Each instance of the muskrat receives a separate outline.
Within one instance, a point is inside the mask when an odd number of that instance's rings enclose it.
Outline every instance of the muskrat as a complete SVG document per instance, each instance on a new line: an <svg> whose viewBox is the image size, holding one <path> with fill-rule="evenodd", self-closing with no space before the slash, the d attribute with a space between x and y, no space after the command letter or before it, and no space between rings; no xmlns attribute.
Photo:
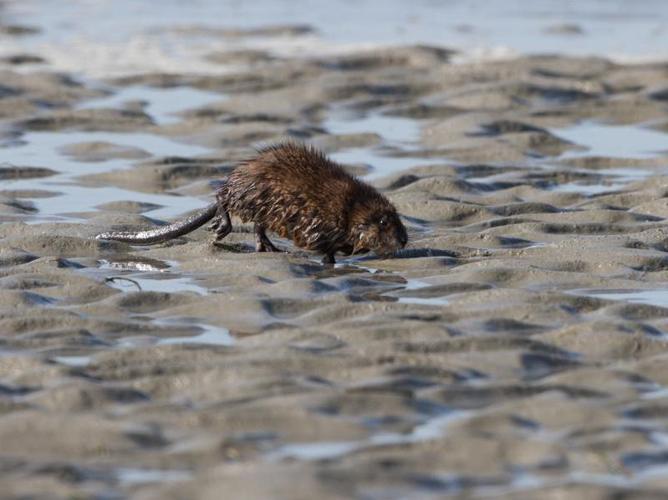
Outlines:
<svg viewBox="0 0 668 500"><path fill-rule="evenodd" d="M291 142L268 147L259 151L256 156L243 162L221 183L215 202L189 218L160 228L135 233L127 232L110 232L99 234L96 238L122 241L139 244L159 243L189 233L212 219L211 229L216 233L214 244L220 245L222 241L232 230L230 213L245 222L253 222L256 241L256 252L278 251L264 232L270 230L282 237L292 240L296 246L324 254L323 263L334 263L337 251L347 255L372 252L386 257L407 244L407 232L394 207L389 200L374 188L346 172L342 167L314 148Z"/></svg>

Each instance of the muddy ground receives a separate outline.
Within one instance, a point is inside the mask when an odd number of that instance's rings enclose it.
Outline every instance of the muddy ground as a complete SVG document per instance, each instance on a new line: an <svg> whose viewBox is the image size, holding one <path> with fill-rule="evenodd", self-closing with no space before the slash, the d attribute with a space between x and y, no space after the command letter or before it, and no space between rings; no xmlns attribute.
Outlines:
<svg viewBox="0 0 668 500"><path fill-rule="evenodd" d="M208 61L240 67L223 75L142 74L92 82L50 70L37 54L5 60L0 81L0 381L0 490L5 498L368 498L668 498L668 336L668 64L618 65L603 59L541 56L454 65L451 51L438 47L407 46L318 57L280 57L260 49L210 54ZM102 230L143 228L177 218L211 201L213 183L259 146L289 139L316 145L383 190L403 216L410 234L409 249L393 259L343 258L333 267L277 238L282 254L254 254L252 233L240 224L223 249L213 248L206 230L151 248L94 240ZM163 116L151 108L151 96L176 89L207 96L207 103ZM138 88L148 99L106 100ZM300 27L271 28L283 37ZM41 65L26 73L23 64Z"/></svg>

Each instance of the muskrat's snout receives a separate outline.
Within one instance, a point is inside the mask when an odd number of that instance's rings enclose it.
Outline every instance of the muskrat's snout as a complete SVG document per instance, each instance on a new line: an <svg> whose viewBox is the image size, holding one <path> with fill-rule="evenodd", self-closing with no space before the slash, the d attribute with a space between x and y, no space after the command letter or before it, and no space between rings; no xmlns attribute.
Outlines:
<svg viewBox="0 0 668 500"><path fill-rule="evenodd" d="M371 252L383 257L389 257L397 251L406 246L408 239L407 231L396 211L385 199L378 210L373 210L366 205L361 204L354 213L350 236L351 245L353 254Z"/></svg>
<svg viewBox="0 0 668 500"><path fill-rule="evenodd" d="M378 239L379 244L375 250L377 254L387 257L391 256L395 252L405 247L408 241L408 237L407 232L403 224L397 215L394 214L379 232Z"/></svg>
<svg viewBox="0 0 668 500"><path fill-rule="evenodd" d="M408 241L408 238L406 230L401 221L397 219L397 223L394 229L394 234L393 234L387 238L384 247L380 253L387 257L389 257L397 251L405 247Z"/></svg>
<svg viewBox="0 0 668 500"><path fill-rule="evenodd" d="M405 228L401 222L398 223L400 224L397 230L396 238L401 247L399 248L404 248L406 245L408 241L408 237L407 232Z"/></svg>

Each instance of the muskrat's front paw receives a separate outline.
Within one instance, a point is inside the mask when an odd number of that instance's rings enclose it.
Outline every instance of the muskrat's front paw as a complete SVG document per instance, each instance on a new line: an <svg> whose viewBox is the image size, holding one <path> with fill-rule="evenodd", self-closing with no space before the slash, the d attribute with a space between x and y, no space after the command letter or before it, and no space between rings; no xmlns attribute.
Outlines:
<svg viewBox="0 0 668 500"><path fill-rule="evenodd" d="M333 254L328 254L323 257L321 261L324 265L332 264L332 265L336 263L335 258Z"/></svg>

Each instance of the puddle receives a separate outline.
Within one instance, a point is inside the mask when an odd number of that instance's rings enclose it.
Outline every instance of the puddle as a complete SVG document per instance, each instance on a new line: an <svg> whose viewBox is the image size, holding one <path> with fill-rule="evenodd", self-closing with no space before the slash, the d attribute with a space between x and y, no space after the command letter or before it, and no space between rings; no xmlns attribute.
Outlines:
<svg viewBox="0 0 668 500"><path fill-rule="evenodd" d="M159 345L190 345L231 346L235 344L236 340L226 328L205 324L200 322L194 318L162 318L151 321L155 325L169 326L182 325L200 333L193 333L193 335L176 337L160 337L146 334L120 338L114 346L119 349L131 349L144 348Z"/></svg>
<svg viewBox="0 0 668 500"><path fill-rule="evenodd" d="M624 290L586 289L584 290L575 290L568 293L575 295L584 296L633 303L637 303L651 305L661 307L668 307L668 289L664 290Z"/></svg>
<svg viewBox="0 0 668 500"><path fill-rule="evenodd" d="M15 190L43 190L58 193L57 197L31 198L38 212L25 220L29 223L42 222L46 220L81 220L73 213L80 212L95 212L100 204L126 200L155 204L162 206L151 213L158 218L169 218L203 206L202 200L195 198L164 194L141 193L116 187L97 187L76 185L76 176L86 174L131 168L135 160L116 159L92 163L77 161L59 152L63 146L81 142L104 141L122 146L139 147L155 156L197 156L209 150L203 147L181 144L159 136L143 133L82 132L31 132L22 136L26 143L0 149L0 153L3 162L20 166L43 166L58 171L57 175L40 179L6 180L3 188Z"/></svg>
<svg viewBox="0 0 668 500"><path fill-rule="evenodd" d="M197 89L190 87L182 87L164 88L141 86L131 86L119 90L110 96L85 102L78 109L103 108L121 108L130 101L141 101L146 102L145 110L159 126L178 122L180 118L176 114L186 110L196 109L225 99L225 95Z"/></svg>
<svg viewBox="0 0 668 500"><path fill-rule="evenodd" d="M116 478L121 485L137 485L146 483L165 482L173 482L189 480L192 476L191 471L181 470L167 470L151 469L129 468L122 468L115 471Z"/></svg>
<svg viewBox="0 0 668 500"><path fill-rule="evenodd" d="M593 122L583 122L569 127L551 130L558 136L586 148L584 151L567 151L560 158L595 157L607 157L640 159L661 158L668 150L668 134L637 125L609 125ZM583 170L582 172L595 175L596 179L569 182L556 185L549 189L558 192L576 193L592 196L623 190L630 184L646 179L654 173L646 169L631 167Z"/></svg>
<svg viewBox="0 0 668 500"><path fill-rule="evenodd" d="M417 121L412 119L400 117L385 115L378 113L371 113L365 116L360 116L356 114L339 112L333 111L323 123L323 127L333 134L352 134L375 133L379 135L388 143L413 144L418 141L420 133L420 128Z"/></svg>
<svg viewBox="0 0 668 500"><path fill-rule="evenodd" d="M576 181L557 185L550 189L556 192L567 192L578 193L592 196L621 190L625 189L628 185L645 179L651 175L651 172L647 170L631 168L614 168L610 169L597 170L596 173L603 176L607 176L608 178L599 183L589 183Z"/></svg>
<svg viewBox="0 0 668 500"><path fill-rule="evenodd" d="M234 345L236 341L227 328L202 323L199 318L178 317L173 318L162 318L154 320L154 324L166 326L182 325L199 329L201 333L190 336L164 338L157 341L157 345L190 344L228 346Z"/></svg>
<svg viewBox="0 0 668 500"><path fill-rule="evenodd" d="M389 293L385 295L397 298L399 303L420 305L443 306L449 303L448 299L442 296L440 297L421 297L419 293L411 295L412 291L417 291L431 287L434 285L415 279L408 279L404 288L401 290Z"/></svg>
<svg viewBox="0 0 668 500"><path fill-rule="evenodd" d="M159 292L172 293L193 292L199 295L207 295L210 291L205 287L201 286L196 283L192 277L185 277L177 275L160 273L162 274L127 274L119 276L107 278L107 285L125 292L132 292L140 290L147 292Z"/></svg>
<svg viewBox="0 0 668 500"><path fill-rule="evenodd" d="M193 292L199 295L209 295L209 289L198 284L194 276L185 276L173 271L177 267L177 263L154 260L154 262L118 262L102 259L97 262L98 268L84 268L82 272L98 279L105 279L108 285L125 292L146 291L172 293ZM110 275L109 271L115 271L117 275Z"/></svg>
<svg viewBox="0 0 668 500"><path fill-rule="evenodd" d="M655 389L644 393L641 396L642 399L652 400L661 399L668 399L668 387L659 386ZM665 444L668 445L668 438Z"/></svg>
<svg viewBox="0 0 668 500"><path fill-rule="evenodd" d="M102 259L97 262L99 269L122 271L130 271L134 272L138 271L147 272L160 272L169 269L178 265L178 263L171 261L165 261L154 259L144 258L136 256L132 256L131 258L111 261Z"/></svg>
<svg viewBox="0 0 668 500"><path fill-rule="evenodd" d="M176 142L167 138L147 133L63 131L65 132L28 132L21 136L21 143L7 146L0 149L3 162L21 166L26 165L47 167L57 171L62 174L75 175L94 173L131 166L135 160L124 160L112 159L105 162L97 162L93 163L77 161L60 152L61 148L74 144L90 142L107 142L121 146L139 148L156 157L175 156L196 156L206 153L209 149L199 146Z"/></svg>
<svg viewBox="0 0 668 500"><path fill-rule="evenodd" d="M49 359L57 363L72 367L84 367L90 364L92 360L92 356L55 356Z"/></svg>
<svg viewBox="0 0 668 500"><path fill-rule="evenodd" d="M643 480L662 474L654 473L630 473L626 471L619 474L607 473L596 473L576 471L567 472L564 476L555 479L547 473L535 473L520 471L506 484L482 485L475 487L476 498L488 498L507 497L512 498L522 492L527 493L534 490L536 494L531 497L540 498L542 493L550 488L571 487L575 485L587 485L625 489L640 484ZM462 488L456 477L451 479L455 487L454 492L468 491L468 489Z"/></svg>
<svg viewBox="0 0 668 500"><path fill-rule="evenodd" d="M198 284L193 276L185 276L172 271L178 266L174 262L151 259L145 262L139 261L111 261L103 259L97 261L98 267L83 268L81 272L96 279L105 279L108 285L124 292L147 291L171 293L181 293L186 292L195 293L202 296L209 294L209 289ZM226 328L203 323L197 318L178 317L153 319L152 323L158 326L169 326L182 325L199 332L189 336L163 338L151 336L145 336L121 339L116 346L122 348L134 348L142 346L180 344L218 345L229 346L235 344L235 339ZM117 271L117 275L110 275L110 271Z"/></svg>
<svg viewBox="0 0 668 500"><path fill-rule="evenodd" d="M525 250L529 250L534 249L545 248L553 246L553 244L544 242L534 242L522 248Z"/></svg>
<svg viewBox="0 0 668 500"><path fill-rule="evenodd" d="M329 155L333 160L345 164L367 164L373 166L373 171L363 177L369 179L378 178L399 172L413 167L429 165L433 165L436 160L416 157L397 157L385 156L381 149L371 148L354 148L347 150L335 153Z"/></svg>
<svg viewBox="0 0 668 500"><path fill-rule="evenodd" d="M631 158L654 158L660 156L668 150L668 134L640 126L634 125L609 125L593 122L583 122L570 127L552 130L557 136L587 148L587 151L570 151L564 154L562 158L589 156L597 156Z"/></svg>
<svg viewBox="0 0 668 500"><path fill-rule="evenodd" d="M306 461L332 459L340 457L369 445L364 441L359 442L355 441L349 442L315 442L311 443L291 444L280 447L277 451L270 453L268 458L276 460L289 459L296 459Z"/></svg>
<svg viewBox="0 0 668 500"><path fill-rule="evenodd" d="M413 428L413 430L405 434L395 433L381 433L375 434L366 439L355 441L287 444L268 454L267 458L271 460L298 459L306 461L330 459L335 459L358 450L373 447L418 443L442 437L446 427L455 420L459 420L468 416L469 412L462 411L448 412L429 419Z"/></svg>
<svg viewBox="0 0 668 500"><path fill-rule="evenodd" d="M384 139L381 146L365 148L351 148L330 155L333 160L346 164L367 164L373 167L372 171L364 177L373 178L389 175L413 167L434 164L435 160L422 158L417 156L399 157L390 156L393 148L403 151L414 149L419 138L420 132L420 126L416 120L400 117L390 116L377 113L371 113L365 116L339 111L333 111L324 122L323 126L332 134L347 134L376 133Z"/></svg>
<svg viewBox="0 0 668 500"><path fill-rule="evenodd" d="M174 345L178 344L183 345L205 345L230 346L235 344L235 339L231 335L227 329L199 323L198 322L197 327L203 330L202 333L193 336L183 337L173 337L162 339L157 342L158 345Z"/></svg>
<svg viewBox="0 0 668 500"><path fill-rule="evenodd" d="M48 198L30 199L39 212L25 222L34 223L42 222L46 220L75 221L81 221L77 213L96 212L99 205L124 200L131 200L140 203L148 203L161 206L150 211L150 216L159 219L166 219L175 218L189 211L204 208L205 202L196 198L171 194L157 194L143 193L115 187L87 187L65 184L51 184L44 182L34 188L53 190L59 192L58 196Z"/></svg>

